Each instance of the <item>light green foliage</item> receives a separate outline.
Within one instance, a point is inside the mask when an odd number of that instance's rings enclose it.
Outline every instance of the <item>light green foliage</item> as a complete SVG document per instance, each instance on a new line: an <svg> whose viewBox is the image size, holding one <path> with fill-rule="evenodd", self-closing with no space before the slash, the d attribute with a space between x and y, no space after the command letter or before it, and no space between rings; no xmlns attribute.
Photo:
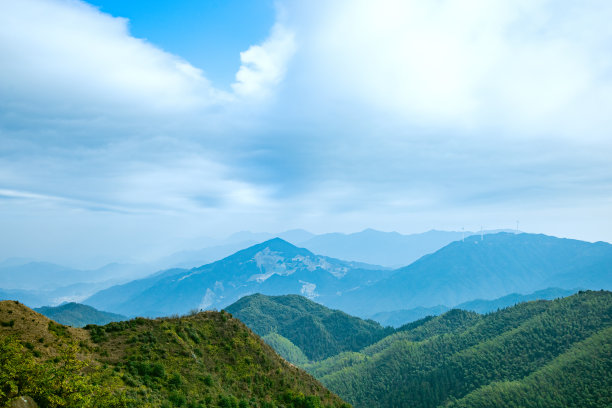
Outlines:
<svg viewBox="0 0 612 408"><path fill-rule="evenodd" d="M85 329L68 329L38 317L38 324L31 309L10 302L0 302L0 309L12 307L21 315L19 328L0 328L0 408L19 395L30 395L42 408L69 407L151 407L312 408L340 408L348 406L309 375L282 359L267 345L252 333L240 322L224 312L205 312L189 316L151 320L139 318L128 321L110 323L105 326L89 326ZM47 334L41 341L33 340L29 334L42 330Z"/></svg>
<svg viewBox="0 0 612 408"><path fill-rule="evenodd" d="M276 333L269 333L261 338L269 345L281 356L291 363L297 365L303 365L308 363L308 359L304 353L288 339Z"/></svg>
<svg viewBox="0 0 612 408"><path fill-rule="evenodd" d="M90 367L87 373L88 364L77 358L78 345L72 344L63 345L60 349L57 357L43 362L37 361L32 353L21 345L15 337L0 337L0 406L4 406L11 400L20 395L29 395L42 407L103 407L124 406L121 402L123 396L120 394L112 396L102 387L95 383L99 377L97 371Z"/></svg>

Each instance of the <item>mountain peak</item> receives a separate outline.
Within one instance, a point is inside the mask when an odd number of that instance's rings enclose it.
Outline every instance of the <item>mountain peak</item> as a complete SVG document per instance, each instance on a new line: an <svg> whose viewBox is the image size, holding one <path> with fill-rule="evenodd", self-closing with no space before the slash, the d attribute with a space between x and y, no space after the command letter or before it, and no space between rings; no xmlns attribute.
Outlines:
<svg viewBox="0 0 612 408"><path fill-rule="evenodd" d="M315 255L306 249L300 248L281 238L275 237L246 249L245 251L251 250L255 250L258 252L267 248L271 251L278 252L286 256L293 256L297 255L310 256Z"/></svg>

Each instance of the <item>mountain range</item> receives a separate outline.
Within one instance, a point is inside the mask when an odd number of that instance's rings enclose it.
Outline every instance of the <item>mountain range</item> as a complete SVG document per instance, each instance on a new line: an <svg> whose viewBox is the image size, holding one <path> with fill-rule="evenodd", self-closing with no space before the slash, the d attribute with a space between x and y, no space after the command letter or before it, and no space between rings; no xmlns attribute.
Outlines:
<svg viewBox="0 0 612 408"><path fill-rule="evenodd" d="M558 298L570 296L579 290L568 290L556 288L548 288L526 295L514 293L493 300L477 299L456 305L452 308L476 312L484 314L515 305L519 303L535 300L552 300ZM399 327L407 323L421 319L428 316L437 316L452 309L443 305L431 307L418 307L413 309L384 312L379 312L369 317L383 325L387 325L395 327Z"/></svg>
<svg viewBox="0 0 612 408"><path fill-rule="evenodd" d="M604 242L592 243L537 234L521 234L500 233L483 236L471 236L462 241L456 241L430 255L424 256L412 264L396 270L389 277L334 298L327 305L358 316L370 316L379 312L444 305L451 307L476 299L494 299L513 293L528 293L552 287L564 289L584 288L597 290L612 288L612 245Z"/></svg>
<svg viewBox="0 0 612 408"><path fill-rule="evenodd" d="M83 302L98 309L128 315L160 316L203 309L222 308L249 294L262 293L271 295L298 294L317 299L323 303L343 292L370 283L388 276L391 272L380 267L354 262L343 261L314 254L305 249L297 247L279 238L275 238L238 252L222 260L193 269L173 269L161 272L150 277L110 288L99 292Z"/></svg>
<svg viewBox="0 0 612 408"><path fill-rule="evenodd" d="M431 230L426 232L413 234L401 234L397 232L384 232L371 229L367 229L359 232L349 234L335 233L322 234L314 236L307 240L295 243L308 249L315 253L336 258L356 261L396 268L408 265L425 255L432 253L451 243L473 234L472 232L445 231ZM504 230L484 230L482 235L495 234L501 232L513 232Z"/></svg>
<svg viewBox="0 0 612 408"><path fill-rule="evenodd" d="M603 242L593 243L533 234L499 233L481 236L472 236L462 241L456 241L406 267L393 270L361 263L345 261L318 255L277 238L255 245L216 262L191 269L172 269L159 272L149 277L100 291L83 302L98 309L126 315L162 316L197 309L224 308L244 296L256 293L271 295L299 294L325 305L361 317L418 307L428 308L440 306L451 307L477 299L494 299L514 293L530 293L552 287L568 290L577 288L594 289L609 289L612 285L612 245Z"/></svg>

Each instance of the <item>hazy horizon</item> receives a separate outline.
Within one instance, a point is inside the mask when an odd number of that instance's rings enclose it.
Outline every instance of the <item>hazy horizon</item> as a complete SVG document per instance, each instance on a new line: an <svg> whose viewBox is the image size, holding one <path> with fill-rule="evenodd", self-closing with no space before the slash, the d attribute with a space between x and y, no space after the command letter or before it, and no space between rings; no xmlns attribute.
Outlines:
<svg viewBox="0 0 612 408"><path fill-rule="evenodd" d="M73 264L156 258L179 250L197 248L205 237L224 237L241 230L278 232L301 227L315 233L360 231L366 228L407 233L442 230L516 229L524 231L584 240L612 242L612 52L612 2L509 1L431 2L388 0L377 2L340 0L336 2L284 0L205 2L190 0L185 2L96 0L0 0L0 258L72 259Z"/></svg>

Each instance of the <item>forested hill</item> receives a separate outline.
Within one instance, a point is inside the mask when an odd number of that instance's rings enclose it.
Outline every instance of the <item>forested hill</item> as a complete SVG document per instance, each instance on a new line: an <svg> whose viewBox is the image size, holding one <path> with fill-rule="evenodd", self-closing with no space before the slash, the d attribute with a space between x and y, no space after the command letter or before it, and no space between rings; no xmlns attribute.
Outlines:
<svg viewBox="0 0 612 408"><path fill-rule="evenodd" d="M59 306L51 307L47 306L33 309L58 323L75 327L82 327L88 324L95 324L102 325L117 321L127 320L127 317L117 314L101 311L89 306L71 302Z"/></svg>
<svg viewBox="0 0 612 408"><path fill-rule="evenodd" d="M396 333L361 351L344 353L307 367L324 384L357 407L525 407L612 407L612 293L607 291L587 291L565 298L549 301L535 301L524 303L483 316L470 312L452 311L440 316L411 323Z"/></svg>
<svg viewBox="0 0 612 408"><path fill-rule="evenodd" d="M274 335L275 345L282 346L276 350L287 358L286 352L296 353L291 344L297 346L309 360L316 361L332 356L344 351L356 351L375 342L393 332L393 328L383 328L379 323L354 317L340 311L331 309L298 295L270 296L257 294L244 297L228 307L226 310L242 321L256 333L262 336ZM282 336L290 342L280 340L277 336ZM301 363L297 359L293 363Z"/></svg>
<svg viewBox="0 0 612 408"><path fill-rule="evenodd" d="M8 401L20 395L29 395L42 407L188 407L263 408L286 407L300 408L315 407L344 407L348 406L308 374L283 360L267 345L240 322L224 312L204 312L179 318L147 319L140 318L81 329L60 325L14 301L2 301L0 305L0 406L7 406Z"/></svg>

